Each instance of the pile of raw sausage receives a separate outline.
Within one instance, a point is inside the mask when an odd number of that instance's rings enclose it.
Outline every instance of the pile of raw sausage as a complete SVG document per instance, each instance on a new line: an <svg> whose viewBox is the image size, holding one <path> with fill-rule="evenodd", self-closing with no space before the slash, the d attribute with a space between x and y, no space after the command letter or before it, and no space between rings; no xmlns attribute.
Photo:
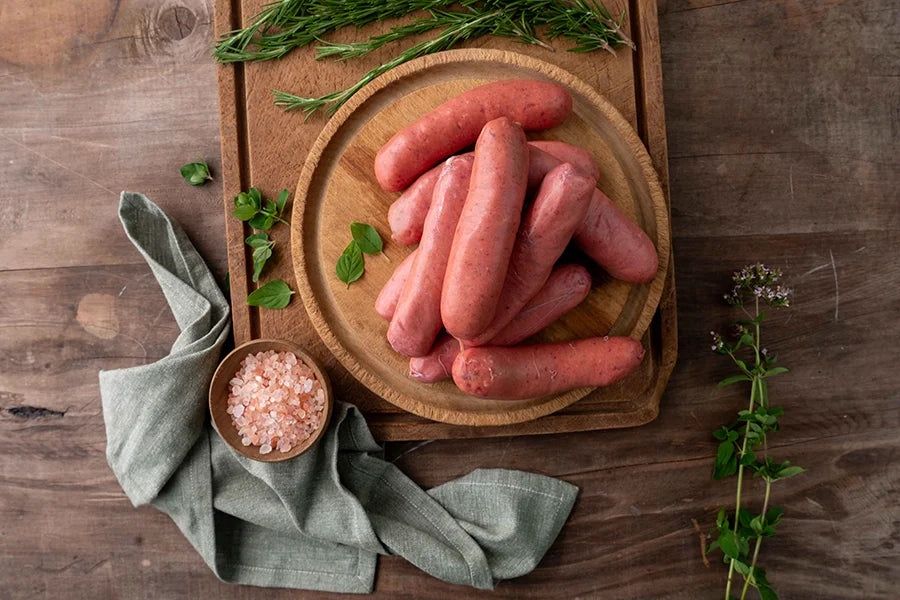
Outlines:
<svg viewBox="0 0 900 600"><path fill-rule="evenodd" d="M570 240L613 277L631 282L649 282L657 273L658 261L653 241L595 186L600 171L588 152L562 142L526 141L525 132L557 127L572 112L572 98L564 88L545 82L518 78L477 87L448 101L397 133L380 149L375 160L375 176L385 191L404 191L389 209L389 221L394 242L419 245L396 270L376 300L376 311L391 322L386 335L394 350L410 358L410 376L427 384L451 377L462 392L481 397L512 399L539 397L585 386L602 386L622 379L639 365L645 353L640 342L624 337L606 337L551 344L511 347L536 333L579 304L590 292L591 278L584 266L556 264ZM475 142L474 152L453 156Z"/></svg>

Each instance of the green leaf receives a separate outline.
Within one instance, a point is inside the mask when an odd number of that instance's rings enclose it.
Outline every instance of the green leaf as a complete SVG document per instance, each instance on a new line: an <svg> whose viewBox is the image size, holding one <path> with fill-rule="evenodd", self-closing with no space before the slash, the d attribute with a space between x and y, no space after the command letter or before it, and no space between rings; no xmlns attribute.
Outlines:
<svg viewBox="0 0 900 600"><path fill-rule="evenodd" d="M757 587L761 600L778 600L778 596L771 587L761 585Z"/></svg>
<svg viewBox="0 0 900 600"><path fill-rule="evenodd" d="M277 213L280 217L284 210L287 201L290 195L290 193L287 189L283 189L279 194L276 201L277 207Z"/></svg>
<svg viewBox="0 0 900 600"><path fill-rule="evenodd" d="M745 453L740 460L740 464L747 466L753 465L756 461L756 457L753 451L748 449Z"/></svg>
<svg viewBox="0 0 900 600"><path fill-rule="evenodd" d="M784 367L776 367L767 371L766 374L767 377L775 376L780 374L789 372L789 369Z"/></svg>
<svg viewBox="0 0 900 600"><path fill-rule="evenodd" d="M719 544L717 540L711 543L707 548L706 552L709 553L713 551L718 548L719 548Z"/></svg>
<svg viewBox="0 0 900 600"><path fill-rule="evenodd" d="M350 226L352 236L361 251L370 255L382 252L383 248L383 241L375 228L366 224L356 222L352 222Z"/></svg>
<svg viewBox="0 0 900 600"><path fill-rule="evenodd" d="M735 358L734 361L739 368L746 371L750 371L749 370L746 364L743 360Z"/></svg>
<svg viewBox="0 0 900 600"><path fill-rule="evenodd" d="M237 208L232 211L233 216L237 217L240 221L248 221L254 218L257 213L257 209L252 206L247 204L243 204L238 206Z"/></svg>
<svg viewBox="0 0 900 600"><path fill-rule="evenodd" d="M766 513L766 523L771 526L776 525L781 522L781 517L784 512L782 508L778 507L774 507L769 509Z"/></svg>
<svg viewBox="0 0 900 600"><path fill-rule="evenodd" d="M250 197L250 202L255 208L260 209L262 205L262 197L261 193L257 188L251 187L248 193L249 199Z"/></svg>
<svg viewBox="0 0 900 600"><path fill-rule="evenodd" d="M197 161L199 162L190 163L183 165L180 169L180 173L187 183L194 186L201 186L208 180L212 179L208 165L205 161Z"/></svg>
<svg viewBox="0 0 900 600"><path fill-rule="evenodd" d="M357 242L354 239L347 247L341 255L338 260L335 267L337 276L341 282L346 283L349 289L350 284L362 277L364 270L364 263L362 253Z"/></svg>
<svg viewBox="0 0 900 600"><path fill-rule="evenodd" d="M713 432L713 437L718 440L721 441L725 440L728 437L729 429L724 426L718 429Z"/></svg>
<svg viewBox="0 0 900 600"><path fill-rule="evenodd" d="M262 286L253 292L248 296L246 301L249 306L257 306L274 309L280 309L285 307L289 304L291 297L294 293L284 281L280 280L274 280Z"/></svg>
<svg viewBox="0 0 900 600"><path fill-rule="evenodd" d="M270 242L268 234L264 233L257 233L249 236L245 239L245 243L250 246L254 248L258 248L263 246L267 246L271 243L274 244L274 242Z"/></svg>
<svg viewBox="0 0 900 600"><path fill-rule="evenodd" d="M722 508L718 513L716 523L718 528L723 529L724 524L724 529L728 529L729 527L728 519L726 513L726 509Z"/></svg>
<svg viewBox="0 0 900 600"><path fill-rule="evenodd" d="M790 466L778 471L776 479L784 479L792 477L801 473L805 472L805 469L797 466Z"/></svg>
<svg viewBox="0 0 900 600"><path fill-rule="evenodd" d="M763 530L763 526L762 515L758 515L750 521L749 526L755 533L760 534Z"/></svg>
<svg viewBox="0 0 900 600"><path fill-rule="evenodd" d="M734 445L730 441L726 441L719 444L717 454L716 460L723 463L727 462L732 456L734 452Z"/></svg>
<svg viewBox="0 0 900 600"><path fill-rule="evenodd" d="M740 338L740 343L746 346L752 346L754 342L754 340L753 336L748 333L744 333Z"/></svg>
<svg viewBox="0 0 900 600"><path fill-rule="evenodd" d="M750 572L750 566L742 561L736 560L734 562L735 570L739 573L743 575L748 575Z"/></svg>
<svg viewBox="0 0 900 600"><path fill-rule="evenodd" d="M739 548L738 543L733 532L727 529L726 531L722 532L717 539L720 547L725 554L731 558L738 559L739 557Z"/></svg>
<svg viewBox="0 0 900 600"><path fill-rule="evenodd" d="M730 377L724 379L717 383L717 387L719 388L731 385L737 383L741 381L751 381L751 379L743 374Z"/></svg>
<svg viewBox="0 0 900 600"><path fill-rule="evenodd" d="M249 225L254 229L266 231L270 229L274 224L275 220L271 215L263 213L259 213L249 221Z"/></svg>
<svg viewBox="0 0 900 600"><path fill-rule="evenodd" d="M271 246L267 245L261 247L255 248L252 255L254 267L254 272L252 278L252 282L257 282L262 271L267 261L272 255L272 251Z"/></svg>

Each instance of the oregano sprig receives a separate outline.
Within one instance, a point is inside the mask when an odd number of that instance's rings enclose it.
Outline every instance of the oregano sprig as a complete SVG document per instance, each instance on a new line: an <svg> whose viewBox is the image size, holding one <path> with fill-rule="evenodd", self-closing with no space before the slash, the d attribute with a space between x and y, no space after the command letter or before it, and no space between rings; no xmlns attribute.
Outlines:
<svg viewBox="0 0 900 600"><path fill-rule="evenodd" d="M761 345L760 328L767 314L760 311L760 303L774 307L789 307L791 291L780 284L782 272L757 263L734 273L732 290L725 295L725 300L733 306L740 307L749 318L735 321L730 330L729 340L713 331L713 352L731 358L740 373L719 381L718 388L745 382L751 385L749 407L738 412L735 422L714 431L713 436L719 443L714 463L713 478L720 479L737 474L735 510L731 520L724 508L719 511L716 522L717 538L709 545L708 552L719 549L723 552L723 560L729 567L725 596L726 600L732 600L733 575L736 570L745 578L740 598L744 600L750 587L756 588L762 600L777 600L777 596L766 578L766 571L758 566L758 557L763 538L774 536L784 510L769 507L772 483L801 473L805 470L786 461L779 463L768 455L768 434L778 431L783 408L770 406L767 379L788 372L786 368L775 365L777 358ZM754 514L742 506L744 474L748 470L765 481L765 493L760 513ZM748 313L745 304L751 300L755 314Z"/></svg>
<svg viewBox="0 0 900 600"><path fill-rule="evenodd" d="M289 225L282 217L285 206L290 194L288 190L282 189L275 201L265 198L257 188L251 187L248 192L240 192L233 200L235 208L232 212L234 216L243 221L248 221L250 226L255 229L265 231L269 230L277 221Z"/></svg>

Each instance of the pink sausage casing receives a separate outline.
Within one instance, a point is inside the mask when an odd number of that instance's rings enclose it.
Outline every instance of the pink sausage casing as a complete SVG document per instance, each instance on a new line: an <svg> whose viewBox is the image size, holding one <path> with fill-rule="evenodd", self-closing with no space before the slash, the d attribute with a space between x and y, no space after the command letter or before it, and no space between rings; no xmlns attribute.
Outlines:
<svg viewBox="0 0 900 600"><path fill-rule="evenodd" d="M658 256L654 244L643 230L626 216L607 196L598 189L593 192L592 199L583 223L575 232L573 239L582 250L613 277L628 282L639 283L652 281L656 275L658 267Z"/></svg>
<svg viewBox="0 0 900 600"><path fill-rule="evenodd" d="M537 130L553 128L563 122L572 111L572 98L566 89L552 83L528 79L512 79L487 84L468 91L447 101L395 134L378 152L375 159L375 175L382 188L388 191L399 191L405 189L420 175L437 163L473 143L487 123L503 116L520 124L524 130Z"/></svg>
<svg viewBox="0 0 900 600"><path fill-rule="evenodd" d="M387 320L391 320L418 250L414 250L411 254L406 257L395 270L380 292L375 303L375 310L381 317Z"/></svg>
<svg viewBox="0 0 900 600"><path fill-rule="evenodd" d="M564 265L555 268L543 287L509 324L491 341L491 345L504 346L516 344L540 331L561 317L583 301L591 290L591 278L588 270L579 265ZM422 382L431 383L451 377L452 363L461 350L458 340L446 333L439 336L432 349L424 356L410 359L410 377Z"/></svg>
<svg viewBox="0 0 900 600"><path fill-rule="evenodd" d="M636 283L652 281L658 269L658 257L654 244L643 230L631 220L601 191L595 190L583 224L575 233L574 240L581 249L600 266L616 279ZM586 168L586 159L596 166L589 154L584 150L564 143L543 141L532 143L545 152L562 161L570 162L581 168Z"/></svg>
<svg viewBox="0 0 900 600"><path fill-rule="evenodd" d="M445 328L453 336L462 339L470 339L481 333L492 321L505 278L520 221L527 183L528 149L522 128L504 116L486 124L476 143L474 163L467 197L454 236L442 289L441 314Z"/></svg>
<svg viewBox="0 0 900 600"><path fill-rule="evenodd" d="M512 347L490 346L466 349L457 356L452 367L453 380L462 392L478 397L504 399L520 399L535 398L560 393L584 386L605 386L622 379L634 370L643 360L644 350L640 342L627 337L598 337L569 342Z"/></svg>
<svg viewBox="0 0 900 600"><path fill-rule="evenodd" d="M477 336L464 341L465 346L480 346L491 342L545 284L556 262L562 254L571 239L573 233L582 222L586 213L596 181L582 174L572 164L564 163L553 169L544 179L535 199L528 208L519 230L493 320L489 326Z"/></svg>
<svg viewBox="0 0 900 600"><path fill-rule="evenodd" d="M549 155L561 162L565 163L569 163L576 167L579 171L597 181L600 176L600 170L591 153L584 149L561 141L551 140L534 140L529 142L530 149L536 148L544 153ZM552 165L545 173L556 166Z"/></svg>
<svg viewBox="0 0 900 600"><path fill-rule="evenodd" d="M393 202L389 208L388 219L394 241L404 245L414 244L420 240L424 221L431 202L433 189L442 165L438 165L422 175ZM551 141L529 141L529 162L528 191L537 190L546 174L563 162L569 162L585 174L596 180L599 176L599 169L589 153L582 149L563 142Z"/></svg>
<svg viewBox="0 0 900 600"><path fill-rule="evenodd" d="M425 221L423 235L414 260L387 332L387 338L394 350L406 356L415 357L427 354L443 325L441 314L441 296L444 277L454 235L466 198L474 160L473 156L455 156L448 159L444 164L434 189L432 202Z"/></svg>

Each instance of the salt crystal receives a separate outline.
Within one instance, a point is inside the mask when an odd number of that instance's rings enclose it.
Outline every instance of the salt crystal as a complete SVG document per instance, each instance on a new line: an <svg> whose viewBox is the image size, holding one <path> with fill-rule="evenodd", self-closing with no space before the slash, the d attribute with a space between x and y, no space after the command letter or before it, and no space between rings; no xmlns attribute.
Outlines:
<svg viewBox="0 0 900 600"><path fill-rule="evenodd" d="M293 354L268 351L247 356L229 383L230 389L227 412L232 415L232 421L241 436L241 444L259 446L261 453L265 454L272 451L273 447L284 453L308 438L320 425L324 410L324 390L312 371Z"/></svg>

